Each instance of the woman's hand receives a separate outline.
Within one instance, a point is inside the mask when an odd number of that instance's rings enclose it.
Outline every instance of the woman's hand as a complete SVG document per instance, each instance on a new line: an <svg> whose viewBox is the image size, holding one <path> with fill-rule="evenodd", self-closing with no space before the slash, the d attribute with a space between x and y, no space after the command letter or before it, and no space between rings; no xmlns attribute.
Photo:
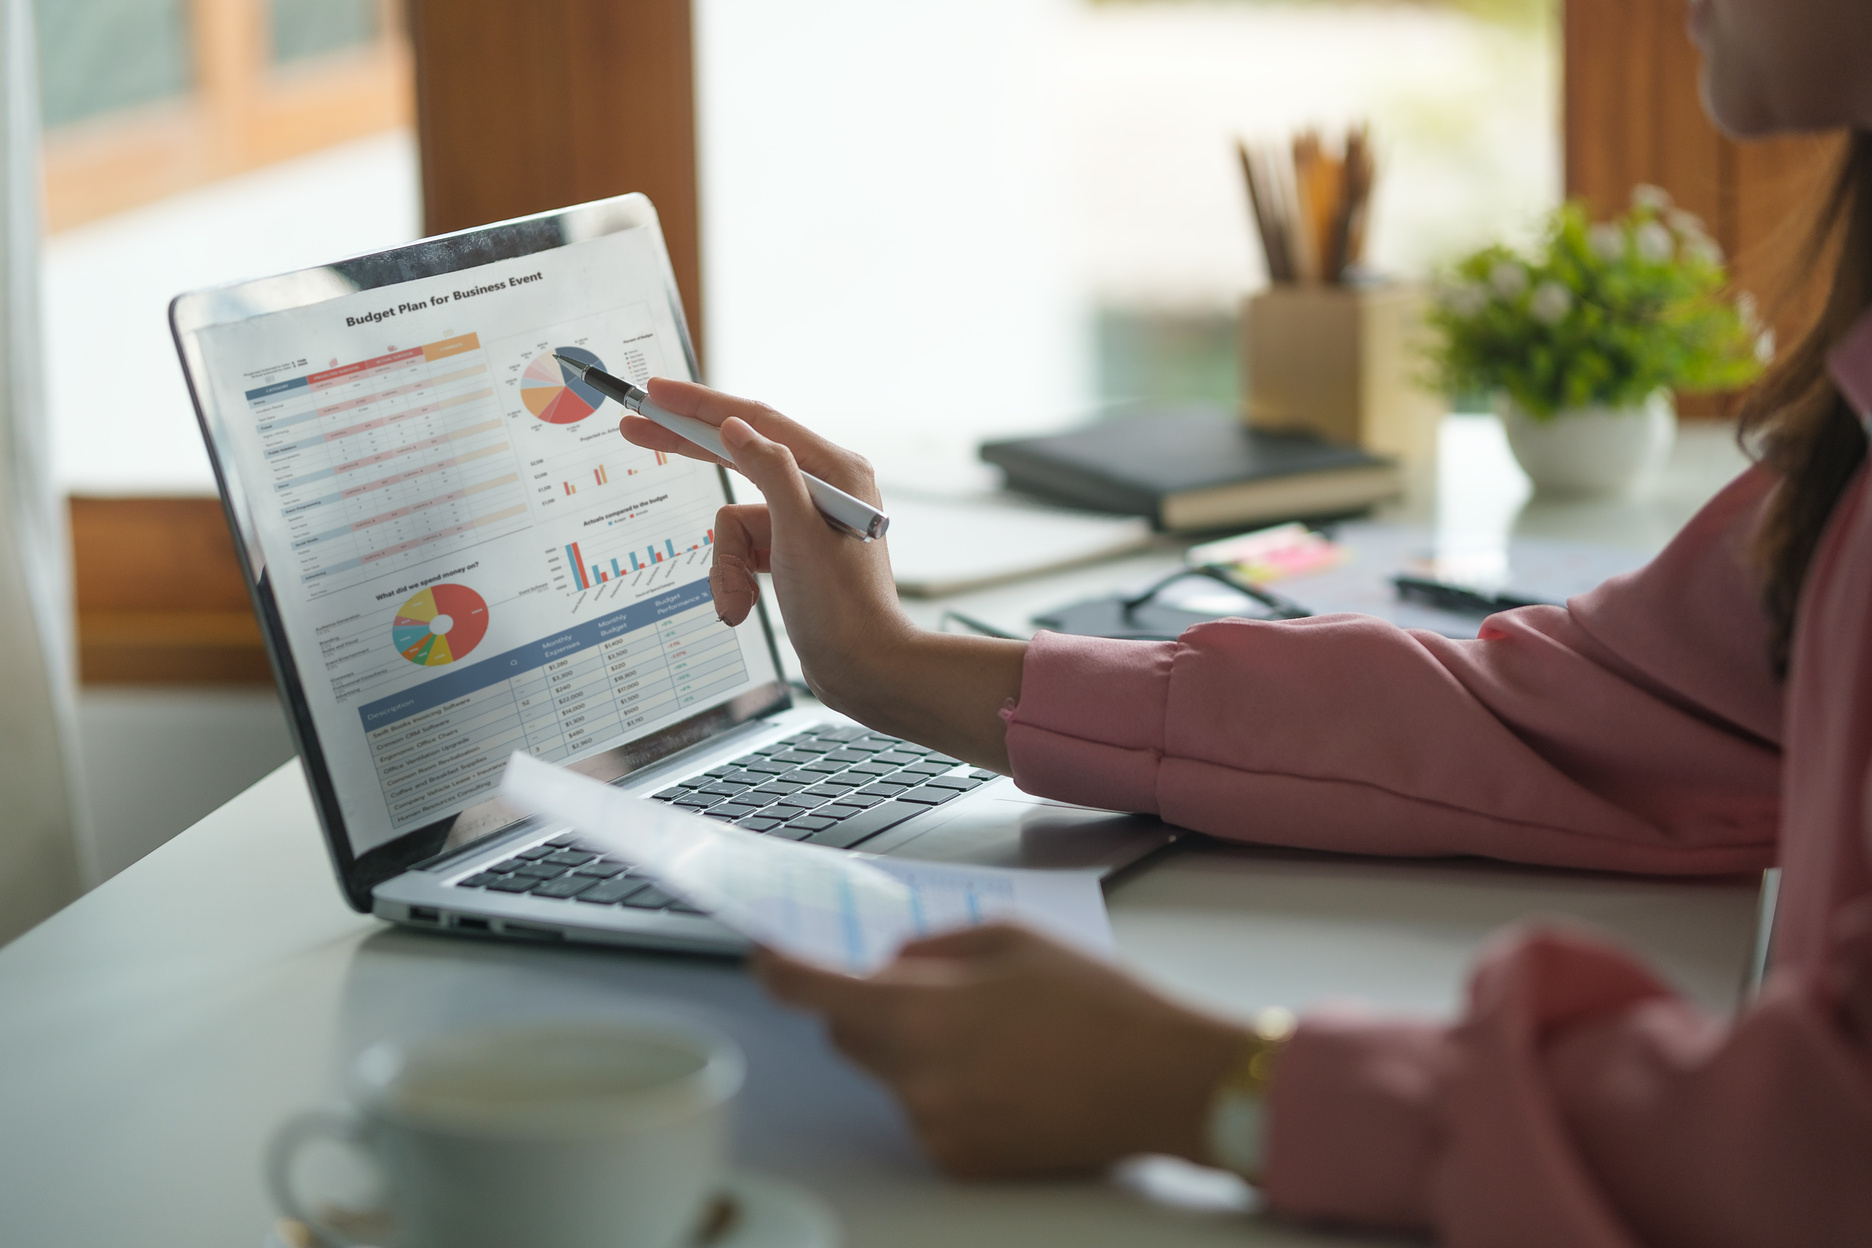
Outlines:
<svg viewBox="0 0 1872 1248"><path fill-rule="evenodd" d="M1241 1051L1244 1030L1169 1002L1120 971L1023 929L996 924L908 944L893 963L867 980L821 971L761 949L754 960L758 975L776 998L824 1014L838 1049L891 1086L907 1110L924 1145L943 1169L961 1177L988 1177L1084 1172L1133 1154L1160 1151L1204 1162L1209 1098Z"/></svg>
<svg viewBox="0 0 1872 1248"><path fill-rule="evenodd" d="M976 764L1005 771L1008 765L999 708L1018 693L1024 643L922 632L899 608L885 543L862 541L827 524L806 494L802 470L877 506L882 501L868 463L764 405L685 382L653 379L647 387L658 406L717 425L739 471L763 493L766 504L724 506L717 516L710 584L716 607L725 622L737 626L752 611L761 591L755 573L770 572L782 614L807 682L824 703L874 728L921 742ZM626 415L619 429L628 440L647 448L718 463L713 455L642 416Z"/></svg>

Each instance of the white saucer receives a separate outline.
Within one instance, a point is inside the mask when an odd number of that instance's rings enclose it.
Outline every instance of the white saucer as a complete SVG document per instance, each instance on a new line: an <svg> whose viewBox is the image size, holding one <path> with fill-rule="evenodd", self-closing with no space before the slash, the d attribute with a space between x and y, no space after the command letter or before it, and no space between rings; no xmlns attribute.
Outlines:
<svg viewBox="0 0 1872 1248"><path fill-rule="evenodd" d="M842 1238L835 1213L816 1195L795 1185L745 1171L731 1172L722 1194L733 1206L732 1217L710 1236L695 1243L694 1248L839 1248ZM266 1235L262 1248L316 1248L321 1243L296 1222L282 1222Z"/></svg>

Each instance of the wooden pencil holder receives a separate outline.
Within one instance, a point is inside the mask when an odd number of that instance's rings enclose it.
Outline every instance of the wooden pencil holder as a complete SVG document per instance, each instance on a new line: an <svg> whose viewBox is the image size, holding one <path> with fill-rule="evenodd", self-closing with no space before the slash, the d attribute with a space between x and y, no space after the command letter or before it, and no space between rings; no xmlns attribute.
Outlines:
<svg viewBox="0 0 1872 1248"><path fill-rule="evenodd" d="M1401 284L1366 287L1284 284L1269 288L1246 299L1242 318L1245 418L1253 428L1278 431L1298 431L1396 458L1408 466L1433 463L1444 401L1419 382L1423 366L1417 350L1425 298L1419 289Z"/></svg>

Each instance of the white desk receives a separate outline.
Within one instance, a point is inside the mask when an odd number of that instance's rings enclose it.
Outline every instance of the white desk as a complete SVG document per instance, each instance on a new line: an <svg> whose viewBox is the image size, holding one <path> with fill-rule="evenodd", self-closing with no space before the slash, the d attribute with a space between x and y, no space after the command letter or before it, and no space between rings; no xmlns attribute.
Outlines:
<svg viewBox="0 0 1872 1248"><path fill-rule="evenodd" d="M294 1109L329 1098L350 1055L378 1037L512 1015L669 1012L709 1022L739 1039L751 1059L737 1151L743 1164L808 1185L835 1205L852 1245L1318 1244L1347 1242L1234 1214L1168 1209L1103 1181L969 1186L945 1183L922 1162L889 1098L830 1052L813 1022L770 1005L736 965L488 942L396 931L344 907L334 885L296 762L282 769L0 954L0 1241L36 1248L251 1248L272 1220L259 1175L260 1148L275 1124ZM1692 883L1631 880L1460 863L1400 863L1231 848L1199 841L1115 887L1110 902L1123 958L1173 990L1226 1011L1352 995L1389 1007L1449 1014L1476 946L1499 925L1533 913L1574 915L1606 928L1649 954L1686 991L1716 1009L1733 1002L1750 947L1756 892L1748 881ZM1034 587L1035 605L1056 600L1061 582Z"/></svg>

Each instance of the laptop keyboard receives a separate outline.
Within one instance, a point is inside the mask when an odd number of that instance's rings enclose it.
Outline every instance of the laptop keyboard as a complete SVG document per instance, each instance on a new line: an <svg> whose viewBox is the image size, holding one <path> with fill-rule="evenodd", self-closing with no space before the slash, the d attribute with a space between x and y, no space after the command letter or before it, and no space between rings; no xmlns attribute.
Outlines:
<svg viewBox="0 0 1872 1248"><path fill-rule="evenodd" d="M824 726L803 731L651 795L656 800L763 834L837 848L850 848L985 783L997 775L918 745L858 727ZM697 914L619 861L568 832L489 867L456 886L596 905Z"/></svg>

